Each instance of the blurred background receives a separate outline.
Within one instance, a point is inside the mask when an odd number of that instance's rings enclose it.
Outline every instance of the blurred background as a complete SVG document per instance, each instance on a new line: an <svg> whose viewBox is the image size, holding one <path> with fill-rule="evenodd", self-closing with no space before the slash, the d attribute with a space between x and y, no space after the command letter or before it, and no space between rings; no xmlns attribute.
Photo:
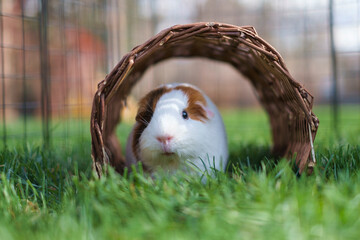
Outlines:
<svg viewBox="0 0 360 240"><path fill-rule="evenodd" d="M223 22L241 26L250 25L255 27L259 35L277 49L284 59L293 77L304 85L315 97L315 104L329 106L329 115L336 126L339 105L360 103L360 0L212 0L31 0L0 0L0 136L4 147L14 142L23 143L38 141L48 146L55 138L65 145L71 145L70 138L89 139L88 125L93 97L98 84L104 78L128 51L145 41L163 29L175 25L201 21L210 22ZM260 108L249 83L229 65L206 59L171 59L148 69L139 84L135 86L130 104L135 104L138 98L160 84L168 82L190 82L202 88L221 109L248 108Z"/></svg>

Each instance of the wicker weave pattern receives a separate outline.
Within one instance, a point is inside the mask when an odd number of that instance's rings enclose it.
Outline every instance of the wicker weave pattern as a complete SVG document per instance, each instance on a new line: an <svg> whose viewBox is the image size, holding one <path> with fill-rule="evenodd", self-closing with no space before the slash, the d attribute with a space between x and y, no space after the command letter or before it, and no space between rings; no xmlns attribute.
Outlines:
<svg viewBox="0 0 360 240"><path fill-rule="evenodd" d="M301 84L294 80L288 71L282 58L274 48L256 34L254 27L245 26L241 27L222 23L194 23L185 25L177 25L164 30L141 45L136 47L122 58L112 71L98 85L98 89L94 97L91 118L92 154L94 168L100 177L105 166L109 164L115 168L119 173L123 173L125 160L122 154L119 142L115 134L115 129L120 120L120 111L125 105L126 99L134 85L150 65L174 57L203 57L229 63L249 80L255 89L258 98L264 108L268 113L272 130L273 154L290 158L296 153L296 161L301 173L307 166L311 167L316 160L311 158L312 142L315 137L319 122L316 116L312 113L313 97Z"/></svg>

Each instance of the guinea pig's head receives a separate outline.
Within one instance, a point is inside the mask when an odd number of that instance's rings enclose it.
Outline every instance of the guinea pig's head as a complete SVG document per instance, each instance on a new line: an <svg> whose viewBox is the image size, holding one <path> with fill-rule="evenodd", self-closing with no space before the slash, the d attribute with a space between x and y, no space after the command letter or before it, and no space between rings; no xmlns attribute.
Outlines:
<svg viewBox="0 0 360 240"><path fill-rule="evenodd" d="M180 164L189 159L196 159L203 153L208 151L209 130L208 125L215 114L208 108L206 99L200 91L188 85L165 85L150 92L139 102L139 109L136 118L137 123L134 131L133 148L136 157L142 161L145 166L151 169L159 167L163 169L174 169L178 168Z"/></svg>

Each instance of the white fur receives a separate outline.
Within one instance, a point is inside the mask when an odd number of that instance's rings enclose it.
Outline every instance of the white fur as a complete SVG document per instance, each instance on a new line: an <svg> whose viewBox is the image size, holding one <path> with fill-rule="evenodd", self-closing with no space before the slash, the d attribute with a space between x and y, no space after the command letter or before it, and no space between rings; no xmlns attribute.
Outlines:
<svg viewBox="0 0 360 240"><path fill-rule="evenodd" d="M203 122L189 118L187 120L182 118L182 111L187 107L188 97L180 90L173 90L161 96L155 108L152 118L150 122L141 135L139 145L139 156L145 165L154 171L161 169L169 171L173 171L180 169L187 171L190 169L186 162L191 163L202 171L211 169L215 167L217 170L224 171L226 166L228 155L227 138L223 122L221 116L213 102L201 91L197 88L188 84L182 84L193 88L201 92L207 101L207 106L209 115L209 119ZM174 137L170 142L169 146L174 155L168 156L162 154L161 145L156 138L165 135ZM165 87L173 88L181 84L171 84ZM126 151L129 151L129 146Z"/></svg>

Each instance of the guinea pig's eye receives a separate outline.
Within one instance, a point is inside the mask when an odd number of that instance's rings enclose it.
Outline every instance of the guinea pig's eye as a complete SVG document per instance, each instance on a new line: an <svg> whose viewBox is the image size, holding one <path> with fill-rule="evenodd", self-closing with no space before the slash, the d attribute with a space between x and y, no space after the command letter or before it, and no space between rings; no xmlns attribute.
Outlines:
<svg viewBox="0 0 360 240"><path fill-rule="evenodd" d="M182 114L183 119L187 120L189 117L188 118L188 113L184 110L183 109Z"/></svg>

